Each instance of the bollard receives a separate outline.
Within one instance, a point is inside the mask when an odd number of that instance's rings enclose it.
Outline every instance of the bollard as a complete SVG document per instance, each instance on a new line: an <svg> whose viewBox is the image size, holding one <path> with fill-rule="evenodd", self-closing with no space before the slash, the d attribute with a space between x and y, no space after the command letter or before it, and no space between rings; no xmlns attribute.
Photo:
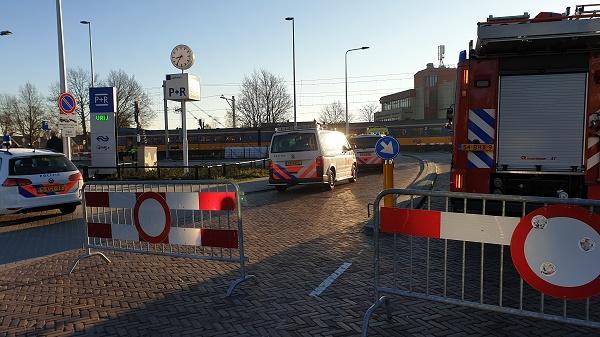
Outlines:
<svg viewBox="0 0 600 337"><path fill-rule="evenodd" d="M394 168L393 160L385 160L383 167L383 181L384 185L383 188L386 189L394 188L393 176L393 172ZM394 196L390 194L384 197L384 207L394 207Z"/></svg>

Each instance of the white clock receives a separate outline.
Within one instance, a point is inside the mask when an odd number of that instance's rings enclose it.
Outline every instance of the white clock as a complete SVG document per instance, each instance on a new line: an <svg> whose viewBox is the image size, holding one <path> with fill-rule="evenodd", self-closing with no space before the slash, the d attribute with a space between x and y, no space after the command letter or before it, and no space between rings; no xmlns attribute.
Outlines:
<svg viewBox="0 0 600 337"><path fill-rule="evenodd" d="M192 50L189 46L181 44L174 47L172 51L170 56L172 64L177 68L183 70L189 69L193 65L195 60L195 56Z"/></svg>

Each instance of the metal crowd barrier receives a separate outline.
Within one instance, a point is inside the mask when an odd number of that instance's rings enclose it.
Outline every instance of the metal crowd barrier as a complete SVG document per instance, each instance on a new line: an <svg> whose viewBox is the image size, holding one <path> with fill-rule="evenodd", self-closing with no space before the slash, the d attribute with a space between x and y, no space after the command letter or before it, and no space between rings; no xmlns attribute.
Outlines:
<svg viewBox="0 0 600 337"><path fill-rule="evenodd" d="M373 229L375 302L366 312L363 318L362 336L367 336L371 317L379 307L385 306L388 320L392 318L388 295L396 295L568 323L600 329L600 258L600 201L596 200L512 196L398 189L388 189L379 193L374 202L374 222ZM541 230L557 230L559 221L569 221L569 225L579 225L578 220L569 217L579 218L589 231L576 241L572 240L569 227L559 235L553 234L553 244L568 245L569 250L554 251L552 246L534 236ZM396 195L401 202L393 208L379 207L385 195ZM577 274L568 270L581 264L587 266ZM537 271L532 262L537 255L541 255ZM563 255L573 259L561 261ZM570 214L565 218L557 213L565 213Z"/></svg>
<svg viewBox="0 0 600 337"><path fill-rule="evenodd" d="M74 271L80 260L97 255L110 264L110 260L102 252L93 250L104 250L190 258L239 263L240 277L229 285L227 296L231 295L238 285L254 277L246 273L245 264L247 259L244 253L244 240L240 192L238 185L233 182L222 180L212 181L151 181L129 182L90 182L83 186L83 214L86 224L86 238L85 247L88 253L77 258L70 267L70 274Z"/></svg>

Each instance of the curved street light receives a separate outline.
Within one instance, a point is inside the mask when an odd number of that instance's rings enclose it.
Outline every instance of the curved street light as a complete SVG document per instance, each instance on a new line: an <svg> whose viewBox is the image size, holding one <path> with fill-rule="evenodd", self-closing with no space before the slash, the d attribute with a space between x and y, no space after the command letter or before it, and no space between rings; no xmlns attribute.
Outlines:
<svg viewBox="0 0 600 337"><path fill-rule="evenodd" d="M351 49L347 50L345 54L345 106L346 114L345 118L346 122L345 132L347 137L349 134L349 122L348 115L349 117L348 110L348 91L347 70L347 58L348 52L354 51L361 50L369 49L369 46L363 46L363 47Z"/></svg>
<svg viewBox="0 0 600 337"><path fill-rule="evenodd" d="M92 42L91 27L91 23L92 22L83 20L84 21L80 21L80 23L88 26L89 44L90 58L91 78L91 87L94 87L94 78L93 61Z"/></svg>
<svg viewBox="0 0 600 337"><path fill-rule="evenodd" d="M12 32L8 30L3 30L5 31L0 31L0 36L6 36L14 34Z"/></svg>

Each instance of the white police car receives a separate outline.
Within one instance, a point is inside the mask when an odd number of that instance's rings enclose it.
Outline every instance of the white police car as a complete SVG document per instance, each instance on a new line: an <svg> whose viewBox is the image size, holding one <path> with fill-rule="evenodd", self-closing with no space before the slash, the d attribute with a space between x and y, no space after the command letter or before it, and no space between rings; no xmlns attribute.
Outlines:
<svg viewBox="0 0 600 337"><path fill-rule="evenodd" d="M0 149L0 215L5 214L20 213L53 209L58 209L64 214L72 213L81 202L80 190L83 185L83 179L75 165L62 154L44 150L15 148L8 150Z"/></svg>

